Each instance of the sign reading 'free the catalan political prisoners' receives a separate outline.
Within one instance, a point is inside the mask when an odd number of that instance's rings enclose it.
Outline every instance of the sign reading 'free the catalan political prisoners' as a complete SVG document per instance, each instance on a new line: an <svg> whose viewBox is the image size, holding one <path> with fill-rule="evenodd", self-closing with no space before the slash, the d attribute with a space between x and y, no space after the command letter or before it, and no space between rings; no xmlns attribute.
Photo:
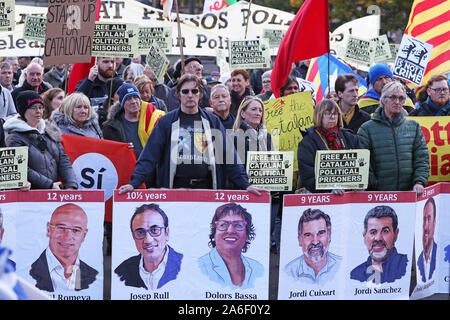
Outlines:
<svg viewBox="0 0 450 320"><path fill-rule="evenodd" d="M14 0L2 0L4 1L0 1L0 31L10 31L14 30L15 26L15 4Z"/></svg>
<svg viewBox="0 0 450 320"><path fill-rule="evenodd" d="M270 191L287 191L292 189L293 165L294 156L292 151L287 151L283 152L279 151L249 151L247 155L247 168L246 168L250 184L263 188Z"/></svg>
<svg viewBox="0 0 450 320"><path fill-rule="evenodd" d="M321 150L317 151L316 156L315 174L316 182L316 189L328 190L331 189L366 189L368 185L368 181L370 157L370 151L366 149L353 149L351 150Z"/></svg>
<svg viewBox="0 0 450 320"><path fill-rule="evenodd" d="M170 53L172 50L172 27L139 27L139 52L142 54L147 54L153 43L157 42L160 48L166 53Z"/></svg>
<svg viewBox="0 0 450 320"><path fill-rule="evenodd" d="M139 53L139 28L138 24L122 23L96 22L95 25L92 51L92 55L95 56L127 58L132 58Z"/></svg>
<svg viewBox="0 0 450 320"><path fill-rule="evenodd" d="M258 39L254 40L229 41L229 61L231 70L236 69L245 69L266 68L270 68L270 52L269 41L266 39Z"/></svg>
<svg viewBox="0 0 450 320"><path fill-rule="evenodd" d="M46 27L47 21L46 17L26 15L25 20L23 32L23 38L27 40L35 41L39 41L43 43L45 42L46 32Z"/></svg>
<svg viewBox="0 0 450 320"><path fill-rule="evenodd" d="M19 188L25 185L27 181L28 150L28 147L12 147L10 148L0 148L0 189L10 189Z"/></svg>
<svg viewBox="0 0 450 320"><path fill-rule="evenodd" d="M393 71L393 75L411 82L417 85L421 85L423 77L433 46L427 43L405 34L402 39L397 55Z"/></svg>
<svg viewBox="0 0 450 320"><path fill-rule="evenodd" d="M51 65L71 63L85 63L91 61L92 39L96 14L96 0L88 0L84 1L72 0L67 0L62 2L49 1L47 16L46 37L45 41L44 60L45 65Z"/></svg>

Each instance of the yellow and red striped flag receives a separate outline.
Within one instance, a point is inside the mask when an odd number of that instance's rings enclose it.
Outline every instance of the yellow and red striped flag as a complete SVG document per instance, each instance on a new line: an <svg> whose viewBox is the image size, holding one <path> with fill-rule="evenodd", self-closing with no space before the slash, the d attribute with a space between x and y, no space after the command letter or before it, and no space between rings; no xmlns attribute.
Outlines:
<svg viewBox="0 0 450 320"><path fill-rule="evenodd" d="M414 0L405 33L411 36L434 46L421 84L425 85L428 80L432 75L445 73L450 71L450 19L449 0Z"/></svg>

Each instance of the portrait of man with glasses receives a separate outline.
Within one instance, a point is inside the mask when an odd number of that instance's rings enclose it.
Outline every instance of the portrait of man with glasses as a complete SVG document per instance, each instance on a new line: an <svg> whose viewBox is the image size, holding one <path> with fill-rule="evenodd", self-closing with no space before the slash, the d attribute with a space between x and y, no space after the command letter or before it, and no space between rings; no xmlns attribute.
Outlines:
<svg viewBox="0 0 450 320"><path fill-rule="evenodd" d="M50 292L75 291L88 289L96 280L99 272L80 259L79 254L79 250L85 238L88 231L87 225L89 221L84 210L78 205L71 203L67 203L56 208L53 212L47 226L46 234L49 239L49 244L37 260L33 262L29 273L32 278L36 280L36 287L42 290Z"/></svg>
<svg viewBox="0 0 450 320"><path fill-rule="evenodd" d="M144 204L136 209L130 221L130 231L135 243L136 248L139 254L131 257L122 262L114 271L120 279L127 286L152 290L159 289L169 282L176 279L182 265L183 254L176 252L173 248L168 245L169 237L169 222L166 213L156 204Z"/></svg>
<svg viewBox="0 0 450 320"><path fill-rule="evenodd" d="M208 276L211 281L218 283L224 287L230 287L233 289L246 289L254 287L254 283L256 278L263 276L264 268L262 264L255 260L243 255L248 249L251 242L256 236L251 214L243 207L235 203L228 203L217 208L210 224L209 246L213 249L209 252L198 259L199 266L202 273Z"/></svg>

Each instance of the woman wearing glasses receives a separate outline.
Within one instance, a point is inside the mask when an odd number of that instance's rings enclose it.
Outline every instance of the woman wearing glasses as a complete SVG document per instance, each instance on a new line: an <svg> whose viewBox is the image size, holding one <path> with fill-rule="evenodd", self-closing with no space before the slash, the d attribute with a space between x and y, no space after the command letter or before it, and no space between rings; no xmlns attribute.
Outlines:
<svg viewBox="0 0 450 320"><path fill-rule="evenodd" d="M314 109L313 121L314 125L308 128L305 135L298 145L297 158L300 178L302 187L306 188L310 192L330 192L325 190L321 191L316 190L315 183L315 159L317 150L332 150L355 149L362 149L357 136L353 134L350 130L343 128L342 112L334 100L324 99L318 103ZM331 191L337 194L342 194L345 192L339 188Z"/></svg>
<svg viewBox="0 0 450 320"><path fill-rule="evenodd" d="M6 145L9 147L14 147L25 146L29 147L28 152L28 180L31 184L31 189L58 189L62 188L71 189L77 189L76 177L72 168L71 163L61 144L61 134L58 128L48 123L43 120L44 106L44 102L40 95L33 91L28 90L19 94L16 101L16 105L19 115L7 120L4 125L5 131L7 132Z"/></svg>
<svg viewBox="0 0 450 320"><path fill-rule="evenodd" d="M210 238L209 245L213 250L198 259L199 266L203 274L207 275L211 281L217 282L223 286L229 286L234 289L238 288L243 289L253 288L255 279L262 276L264 272L263 266L256 260L244 256L241 254L247 252L249 245L256 235L255 233L251 214L243 207L235 203L228 203L217 208L210 224L211 229L209 237Z"/></svg>

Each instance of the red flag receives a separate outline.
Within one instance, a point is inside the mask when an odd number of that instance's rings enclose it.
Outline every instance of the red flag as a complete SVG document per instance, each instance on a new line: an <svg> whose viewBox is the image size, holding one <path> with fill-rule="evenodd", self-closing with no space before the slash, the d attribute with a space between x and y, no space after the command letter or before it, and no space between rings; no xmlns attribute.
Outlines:
<svg viewBox="0 0 450 320"><path fill-rule="evenodd" d="M320 56L329 52L329 23L328 0L306 0L299 10L294 18L281 42L272 72L271 77L271 87L274 94L277 98L280 96L279 90L285 83L291 70L292 63Z"/></svg>
<svg viewBox="0 0 450 320"><path fill-rule="evenodd" d="M67 85L67 96L74 92L78 82L83 79L88 77L90 69L95 63L95 57L91 57L91 63L76 63L72 66ZM97 0L96 7L96 12L95 21L99 21L100 17L100 12L101 0Z"/></svg>
<svg viewBox="0 0 450 320"><path fill-rule="evenodd" d="M130 177L134 170L136 159L134 151L128 147L129 143L123 143L107 140L72 135L62 134L62 144L71 162L76 175L79 189L89 190L90 189L101 189L105 191L105 221L111 221L112 215L112 198L113 190L122 185L126 184L130 181Z"/></svg>

